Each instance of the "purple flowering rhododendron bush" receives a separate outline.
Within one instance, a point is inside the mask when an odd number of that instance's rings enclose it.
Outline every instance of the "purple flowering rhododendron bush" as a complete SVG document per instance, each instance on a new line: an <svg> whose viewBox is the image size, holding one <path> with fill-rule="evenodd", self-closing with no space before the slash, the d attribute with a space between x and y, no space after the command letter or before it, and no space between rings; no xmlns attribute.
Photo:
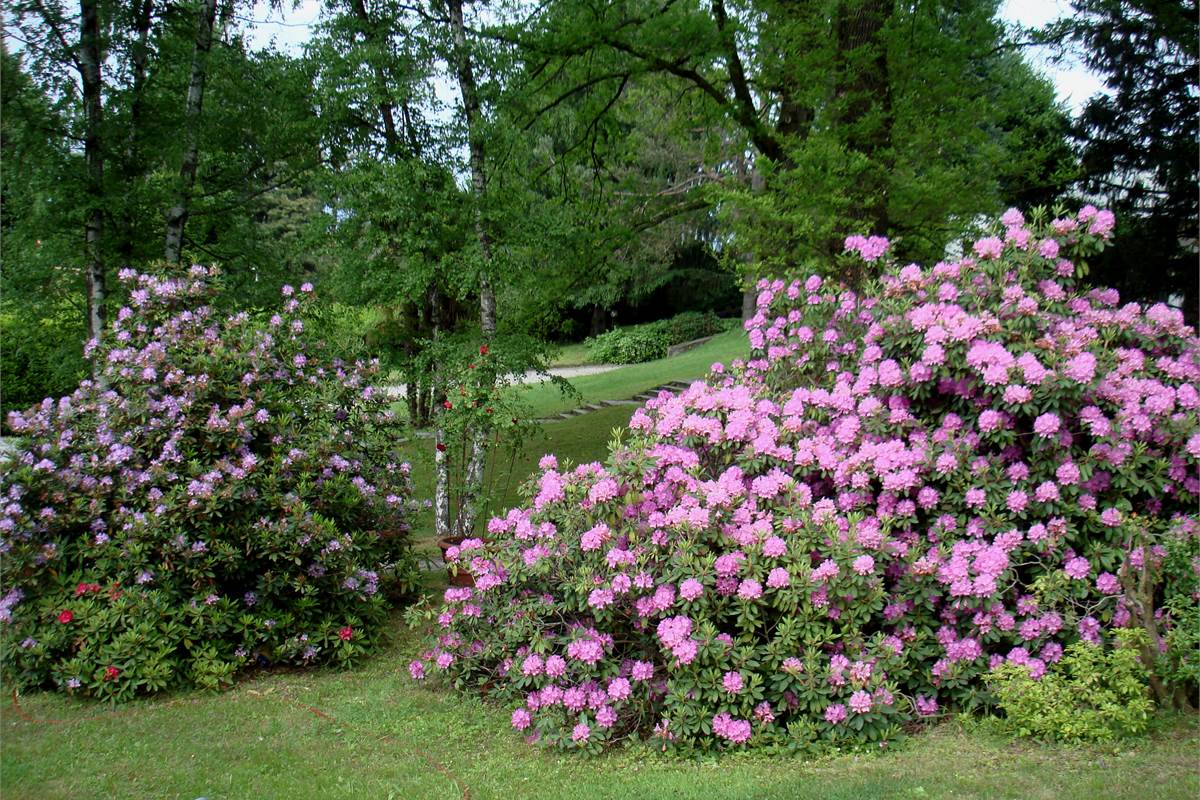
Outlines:
<svg viewBox="0 0 1200 800"><path fill-rule="evenodd" d="M884 276L860 294L821 280L760 282L757 313L747 324L753 360L714 372L678 395L662 394L633 415L629 440L613 448L609 463L566 467L548 456L527 486L529 504L490 522L486 538L465 541L450 557L474 576L475 588L448 588L427 648L409 669L418 680L430 675L509 704L513 728L544 744L592 749L625 737L657 737L664 746L731 747L885 744L905 723L953 710L993 707L985 677L1003 665L1019 665L1035 681L1056 668L1066 647L1079 641L1101 648L1128 637L1144 645L1140 657L1162 676L1194 671L1194 653L1171 652L1179 614L1195 620L1200 386L1200 345L1177 311L1161 306L1118 305L1115 292L1081 290L1074 280L1083 257L1098 250L1113 228L1112 214L1087 207L1075 217L1027 223L1016 210L1004 215L1002 235L977 241L968 257L930 267L887 265L887 240L851 236L846 247L866 260L884 259Z"/></svg>
<svg viewBox="0 0 1200 800"><path fill-rule="evenodd" d="M57 687L82 694L119 698L181 686L221 687L242 666L255 663L346 662L372 644L386 615L385 589L410 590L417 571L406 534L411 492L407 466L389 453L397 425L383 398L368 384L377 366L329 359L306 337L304 315L313 287L285 288L282 310L259 325L247 314L219 315L211 305L219 286L216 269L194 266L188 272L157 275L121 272L130 294L100 346L87 347L104 381L85 380L73 394L9 417L26 446L1 476L0 641L4 674L21 685Z"/></svg>

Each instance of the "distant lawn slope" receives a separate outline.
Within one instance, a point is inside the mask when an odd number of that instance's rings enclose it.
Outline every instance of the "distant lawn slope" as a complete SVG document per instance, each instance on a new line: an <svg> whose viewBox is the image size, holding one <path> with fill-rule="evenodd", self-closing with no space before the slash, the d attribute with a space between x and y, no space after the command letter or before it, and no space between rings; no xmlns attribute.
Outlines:
<svg viewBox="0 0 1200 800"><path fill-rule="evenodd" d="M536 469L538 461L544 454L553 453L562 461L569 460L576 464L605 460L614 428L625 428L637 405L620 405L562 420L548 421L535 430L514 455L510 450L494 448L489 456L485 482L491 501L483 510L479 524L484 525L489 517L520 503L519 487ZM412 463L415 497L432 498L434 493L433 455L434 443L432 438L416 438L403 449L406 456ZM414 529L417 540L433 540L432 512L427 510L419 514L414 522Z"/></svg>
<svg viewBox="0 0 1200 800"><path fill-rule="evenodd" d="M738 329L719 334L694 349L676 356L624 367L605 373L572 379L571 383L589 403L607 399L625 399L658 385L677 380L692 380L704 377L714 362L728 363L737 358L746 358L749 354L748 340L744 331ZM520 388L524 400L530 407L534 417L542 418L577 407L579 403L548 382Z"/></svg>

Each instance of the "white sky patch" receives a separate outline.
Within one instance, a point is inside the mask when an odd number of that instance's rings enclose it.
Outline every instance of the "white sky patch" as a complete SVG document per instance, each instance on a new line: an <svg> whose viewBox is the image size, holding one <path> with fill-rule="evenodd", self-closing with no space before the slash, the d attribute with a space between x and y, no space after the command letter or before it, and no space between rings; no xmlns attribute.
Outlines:
<svg viewBox="0 0 1200 800"><path fill-rule="evenodd" d="M1067 105L1073 115L1077 115L1089 98L1098 93L1108 93L1101 77L1086 68L1073 56L1059 63L1053 63L1049 48L1039 47L1029 47L1024 50L1027 60L1053 81L1059 100ZM1000 9L999 18L1006 22L1026 27L1040 27L1063 18L1071 17L1074 12L1067 0L1005 0Z"/></svg>

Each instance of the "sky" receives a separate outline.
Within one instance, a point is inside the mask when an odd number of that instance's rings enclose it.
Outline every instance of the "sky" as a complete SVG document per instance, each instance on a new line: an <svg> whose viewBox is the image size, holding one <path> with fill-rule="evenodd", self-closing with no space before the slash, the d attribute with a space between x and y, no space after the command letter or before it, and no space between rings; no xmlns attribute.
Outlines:
<svg viewBox="0 0 1200 800"><path fill-rule="evenodd" d="M302 0L295 9L283 11L271 11L268 3L260 0L250 16L256 21L250 40L259 46L265 46L273 40L280 49L297 52L310 36L310 28L317 20L321 6L320 0ZM1089 97L1105 90L1099 77L1076 62L1055 64L1051 62L1048 51L1043 48L1028 48L1026 52L1030 61L1053 81L1058 97L1074 114L1078 112ZM1001 7L1000 16L1004 21L1029 27L1042 25L1071 14L1068 0L1005 0Z"/></svg>

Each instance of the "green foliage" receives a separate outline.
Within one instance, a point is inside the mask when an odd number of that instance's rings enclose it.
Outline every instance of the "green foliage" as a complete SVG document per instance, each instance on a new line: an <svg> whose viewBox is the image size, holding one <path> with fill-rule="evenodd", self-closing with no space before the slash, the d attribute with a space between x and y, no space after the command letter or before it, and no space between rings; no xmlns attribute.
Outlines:
<svg viewBox="0 0 1200 800"><path fill-rule="evenodd" d="M1197 6L1194 0L1072 0L1072 14L1042 32L1050 41L1074 43L1079 60L1104 80L1106 91L1090 98L1075 123L1073 133L1080 146L1084 178L1082 187L1090 196L1104 198L1123 219L1112 248L1093 266L1096 284L1115 286L1127 298L1152 301L1182 296L1188 320L1194 322L1200 309L1200 295L1196 291L1196 234L1200 204L1195 190L1200 164L1196 143L1200 130L1200 95L1197 69L1200 59L1196 29Z"/></svg>
<svg viewBox="0 0 1200 800"><path fill-rule="evenodd" d="M1137 645L1141 631L1120 630L1115 633L1116 645L1108 649L1079 640L1067 647L1061 661L1049 668L1041 680L1032 679L1026 666L1007 662L992 670L986 679L1005 714L1004 725L1015 734L1073 743L1110 741L1143 734L1149 725L1153 704L1150 698L1146 671L1139 659Z"/></svg>
<svg viewBox="0 0 1200 800"><path fill-rule="evenodd" d="M88 347L105 383L84 380L71 395L10 415L10 426L26 443L0 478L5 501L0 529L11 532L0 568L5 593L0 603L0 668L18 686L42 686L118 700L181 686L221 688L239 668L258 663L350 663L376 643L387 606L384 595L411 592L417 568L408 540L409 468L395 452L400 425L370 383L378 365L341 360L305 333L311 285L284 289L284 307L260 326L244 311L222 318L213 313L216 271L194 265L186 274L149 275L126 271L132 305L120 309L100 348Z"/></svg>
<svg viewBox="0 0 1200 800"><path fill-rule="evenodd" d="M41 318L32 313L36 308L22 313L14 309L0 314L0 413L25 408L45 398L69 394L83 376L85 369L81 343L85 337L82 327L82 316L66 305Z"/></svg>
<svg viewBox="0 0 1200 800"><path fill-rule="evenodd" d="M667 353L668 343L663 340L656 329L650 326L638 326L626 328L618 328L588 340L588 352L591 360L598 363L629 364L645 362L665 357Z"/></svg>
<svg viewBox="0 0 1200 800"><path fill-rule="evenodd" d="M1193 704L1200 688L1200 572L1196 569L1200 562L1200 541L1178 529L1161 538L1166 552L1162 567L1165 578L1162 606L1165 612L1162 621L1167 629L1162 638L1166 649L1157 658L1154 670L1167 686L1175 690L1177 699L1188 698Z"/></svg>
<svg viewBox="0 0 1200 800"><path fill-rule="evenodd" d="M665 357L669 347L725 331L725 324L713 313L685 312L671 318L637 326L618 328L595 337L590 338L587 342L590 359L597 363L628 364L640 363Z"/></svg>

